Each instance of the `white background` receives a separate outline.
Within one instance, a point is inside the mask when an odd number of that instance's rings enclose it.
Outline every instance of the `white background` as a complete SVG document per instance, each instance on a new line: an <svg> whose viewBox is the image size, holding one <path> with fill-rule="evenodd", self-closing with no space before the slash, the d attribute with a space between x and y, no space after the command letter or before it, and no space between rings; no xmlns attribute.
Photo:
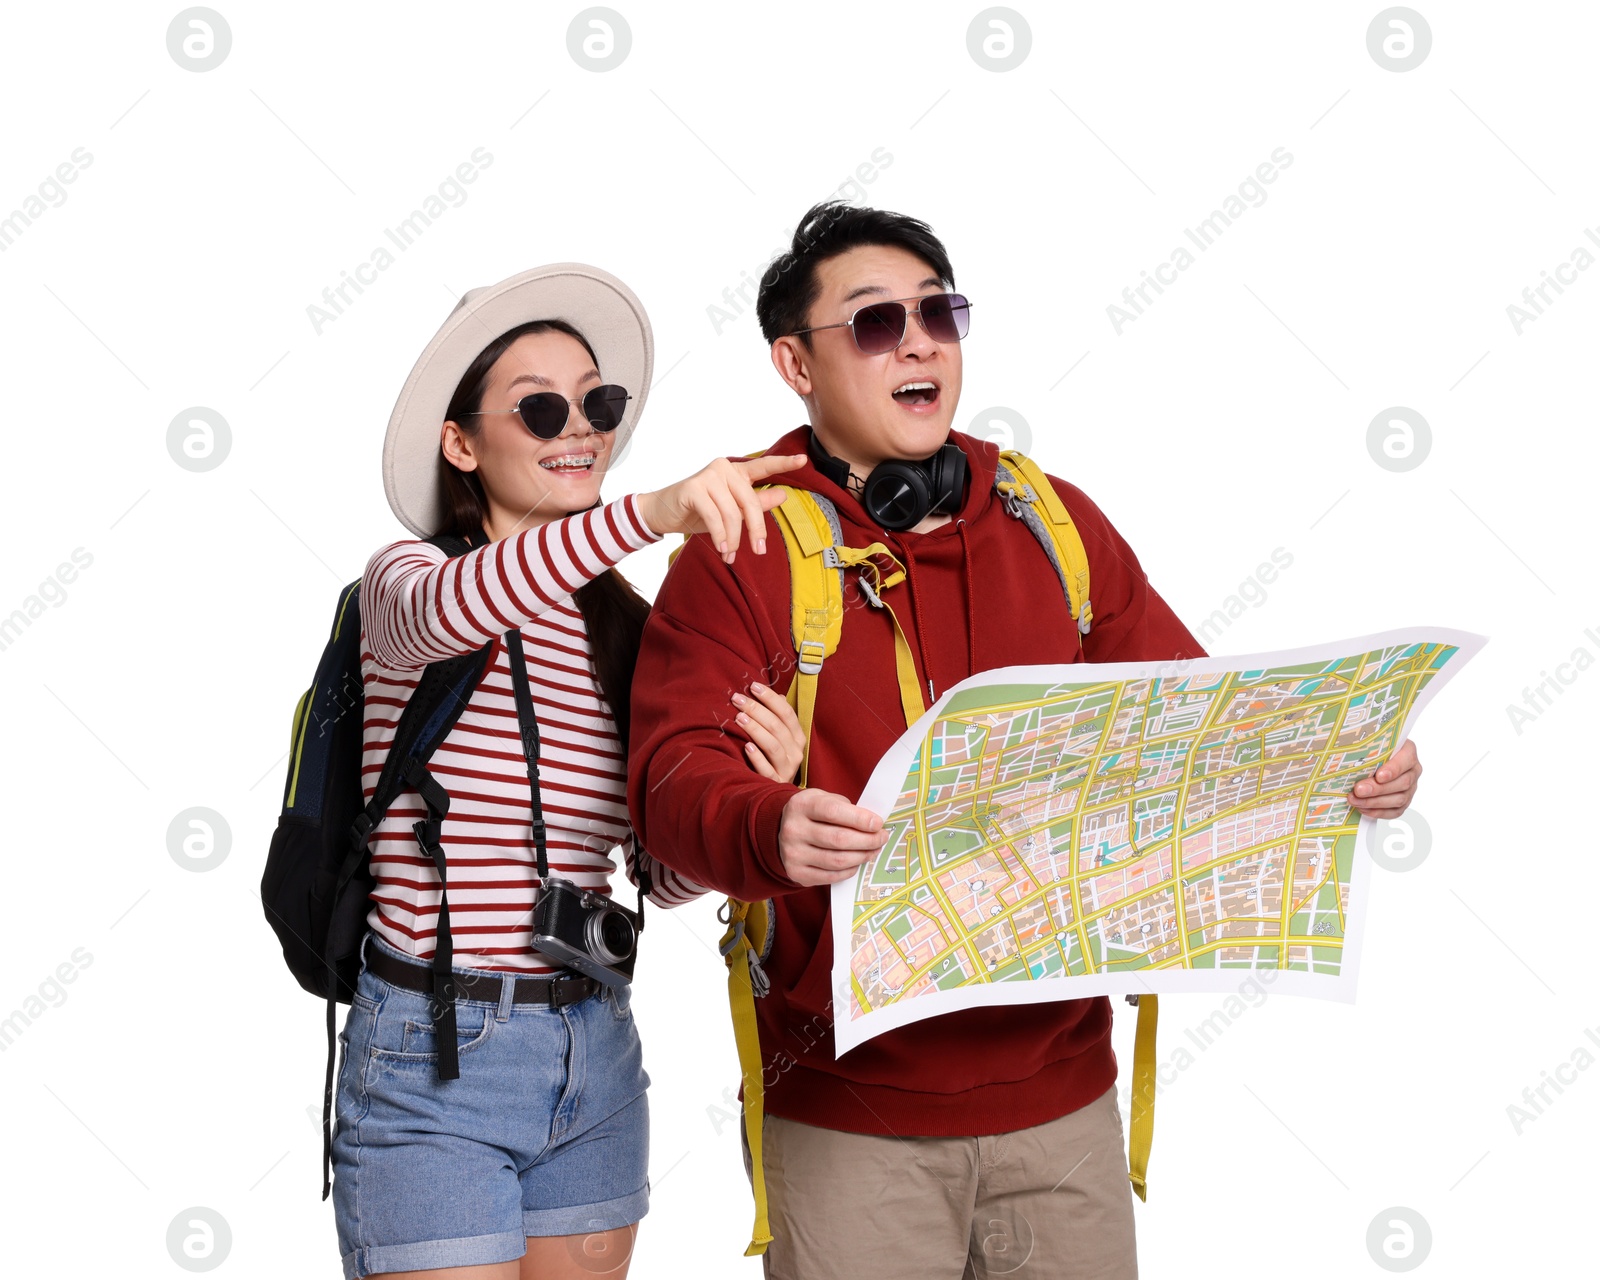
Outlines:
<svg viewBox="0 0 1600 1280"><path fill-rule="evenodd" d="M632 52L606 73L580 67L566 41L579 5L248 5L219 0L233 47L214 71L185 70L165 44L176 5L24 6L10 12L0 53L0 216L19 207L80 146L93 161L0 252L8 459L0 617L26 605L77 547L93 559L3 650L7 884L0 1017L49 987L42 1012L4 1045L6 1270L15 1274L171 1276L168 1224L193 1205L220 1213L232 1235L224 1275L338 1275L331 1207L318 1201L322 1012L284 970L254 891L280 800L290 714L320 651L338 591L399 528L384 502L378 463L384 422L413 359L463 290L545 261L590 260L629 281L653 316L659 381L610 496L679 478L715 455L763 448L803 415L770 367L751 313L717 325L707 309L762 268L804 209L868 164L873 181L841 193L929 220L975 305L958 427L996 405L1022 414L1033 454L1098 499L1177 612L1195 628L1281 547L1294 561L1209 647L1243 653L1429 623L1487 633L1490 645L1428 711L1419 731L1430 855L1406 874L1376 870L1359 1000L1352 1007L1273 996L1239 1016L1161 1091L1149 1203L1137 1209L1144 1275L1223 1274L1269 1266L1312 1277L1379 1275L1367 1229L1391 1205L1421 1213L1433 1236L1425 1276L1589 1271L1599 1069L1569 1069L1600 1013L1594 958L1593 723L1600 651L1591 523L1599 270L1585 271L1518 335L1506 310L1599 227L1593 62L1600 17L1590 5L1421 5L1434 43L1415 70L1386 70L1366 48L1378 4L1021 6L1032 50L1014 71L988 71L967 50L977 4L621 5ZM724 1095L737 1081L711 902L653 919L635 1001L651 1074L653 1196L633 1274L748 1278L749 1193ZM319 335L306 311L479 146L494 157L467 194ZM1106 312L1280 146L1293 165L1120 336ZM232 429L223 464L193 473L168 456L168 424L191 405L215 409ZM1424 415L1433 443L1421 466L1395 473L1368 454L1368 424L1397 404ZM223 814L233 839L219 867L197 873L168 854L168 824L192 805ZM1190 995L1165 1002L1161 1058L1170 1058L1224 1001ZM1581 647L1591 658L1520 733L1506 710ZM1570 1081L1519 1133L1506 1109L1562 1063ZM667 546L626 563L643 591L660 583ZM1127 1064L1133 1023L1122 1006L1116 1044Z"/></svg>

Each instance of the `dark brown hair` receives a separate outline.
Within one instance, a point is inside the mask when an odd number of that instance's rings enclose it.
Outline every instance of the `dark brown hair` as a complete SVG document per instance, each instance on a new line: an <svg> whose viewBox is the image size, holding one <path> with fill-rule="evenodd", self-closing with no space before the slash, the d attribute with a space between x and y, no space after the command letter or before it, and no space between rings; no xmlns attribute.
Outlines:
<svg viewBox="0 0 1600 1280"><path fill-rule="evenodd" d="M862 245L897 247L924 261L948 288L956 282L946 249L926 222L901 214L852 204L836 198L816 204L803 215L795 231L790 248L776 257L763 274L758 288L756 315L764 337L770 345L778 338L806 328L810 311L821 293L816 269L822 262ZM811 350L810 332L800 334L801 342Z"/></svg>
<svg viewBox="0 0 1600 1280"><path fill-rule="evenodd" d="M642 631L651 607L613 567L579 587L573 597L585 621L600 691L610 706L626 756L629 725L629 697ZM561 332L578 340L594 360L594 352L580 331L564 321L552 319L525 323L502 334L480 352L461 379L446 411L446 419L457 422L465 436L475 436L482 428L474 414L479 410L493 365L518 338L530 334ZM462 471L441 456L440 495L443 518L437 534L464 537L477 546L485 542L488 506L478 473Z"/></svg>

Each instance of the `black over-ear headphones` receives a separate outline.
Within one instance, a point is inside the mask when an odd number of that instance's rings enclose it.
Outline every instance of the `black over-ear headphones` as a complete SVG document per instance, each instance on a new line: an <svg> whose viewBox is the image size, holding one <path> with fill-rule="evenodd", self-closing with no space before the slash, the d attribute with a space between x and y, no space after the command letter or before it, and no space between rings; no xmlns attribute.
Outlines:
<svg viewBox="0 0 1600 1280"><path fill-rule="evenodd" d="M887 459L876 466L858 490L862 505L871 519L885 530L907 531L935 512L953 514L962 506L968 473L966 456L957 443L948 441L930 457L922 460ZM843 489L853 490L848 463L829 455L812 432L808 448L816 469Z"/></svg>

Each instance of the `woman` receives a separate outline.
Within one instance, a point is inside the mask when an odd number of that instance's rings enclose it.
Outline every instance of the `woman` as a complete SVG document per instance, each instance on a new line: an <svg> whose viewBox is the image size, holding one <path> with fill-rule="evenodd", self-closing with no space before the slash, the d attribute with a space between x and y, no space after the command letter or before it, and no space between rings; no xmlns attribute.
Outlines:
<svg viewBox="0 0 1600 1280"><path fill-rule="evenodd" d="M731 564L745 534L763 555L765 514L785 493L751 487L804 461L782 456L712 464L671 486L599 505L600 484L643 408L651 367L650 327L636 298L605 272L569 264L534 270L466 295L416 365L392 416L384 451L386 491L399 519L418 536L457 535L474 548L454 558L428 541L399 541L374 554L360 584L365 720L363 775L369 795L409 692L427 664L497 643L486 672L427 768L450 800L436 843L444 851L446 927L441 927L439 863L422 848L429 811L416 790L402 794L370 841L374 887L361 975L344 1032L333 1155L335 1209L345 1274L501 1280L626 1274L635 1225L647 1209L647 1078L629 1005L631 988L582 976L532 945L540 884L533 814L542 809L549 873L602 896L610 893L611 849L625 843L627 874L666 907L705 892L654 863L631 842L624 789L629 685L648 606L614 570L621 558L669 533L707 532ZM758 686L735 699L752 766L771 778L791 779L802 752L797 720L780 695ZM537 792L531 791L511 663L519 644L538 735ZM430 960L448 946L455 1000L432 1002ZM457 1078L438 1060L453 1011Z"/></svg>

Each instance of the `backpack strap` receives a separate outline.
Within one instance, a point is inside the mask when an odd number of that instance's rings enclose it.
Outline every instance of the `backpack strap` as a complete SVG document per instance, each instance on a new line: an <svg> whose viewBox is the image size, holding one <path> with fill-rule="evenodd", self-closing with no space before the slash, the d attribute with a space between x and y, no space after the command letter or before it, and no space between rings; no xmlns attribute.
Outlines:
<svg viewBox="0 0 1600 1280"><path fill-rule="evenodd" d="M799 719L806 744L799 773L800 785L805 786L817 680L824 662L837 648L843 624L843 564L836 558L831 561L824 555L841 540L837 514L831 505L802 490L791 488L789 498L772 512L788 554L791 574L791 626L798 662L787 696ZM764 1081L755 1000L771 988L760 962L771 941L772 905L769 899L753 903L729 897L718 916L728 925L718 947L728 966L728 994L742 1081L742 1123L750 1157L755 1216L746 1256L763 1255L771 1239L763 1159Z"/></svg>
<svg viewBox="0 0 1600 1280"><path fill-rule="evenodd" d="M1155 993L1148 992L1128 997L1138 1007L1133 1064L1129 1132L1129 1180L1142 1203L1147 1199L1147 1169L1153 1136L1154 1104L1157 1082L1155 1054L1158 1013L1158 999Z"/></svg>
<svg viewBox="0 0 1600 1280"><path fill-rule="evenodd" d="M844 569L859 569L858 585L869 604L888 613L894 629L897 683L908 728L927 710L909 644L893 610L882 598L882 593L906 579L905 567L884 544L876 541L861 549L842 545L842 530L836 510L827 497L792 487L787 498L773 513L788 552L791 572L791 624L797 657L797 674L790 687L790 698L808 746L802 763L801 786L806 784L811 723L814 712L817 681L826 658L836 651L842 630ZM894 567L887 575L877 560L885 559Z"/></svg>
<svg viewBox="0 0 1600 1280"><path fill-rule="evenodd" d="M806 744L799 772L800 786L805 786L817 680L825 660L836 650L842 629L843 567L825 562L822 552L834 546L839 536L836 511L825 509L803 491L791 488L789 498L772 512L788 554L791 573L791 626L798 662L787 696L798 717ZM763 1159L764 1082L755 1000L771 988L761 965L760 942L770 942L771 901L749 902L729 897L718 917L728 925L718 947L728 967L728 995L742 1080L742 1123L750 1157L755 1217L745 1257L764 1254L771 1239Z"/></svg>
<svg viewBox="0 0 1600 1280"><path fill-rule="evenodd" d="M462 714L495 649L495 640L477 650L428 665L423 671L402 712L371 799L351 826L350 844L332 891L333 919L338 920L337 903L368 856L369 838L412 776L422 777L433 786L421 791L430 818L414 825L421 843L426 828L435 834L448 810L449 796L424 767ZM325 959L331 974L325 1016L327 1049L323 1101L323 1200L330 1196L338 984L333 957L340 953L342 940L330 928ZM444 864L442 848L434 859L441 878L441 909L435 954L452 952L444 896ZM453 558L486 540L441 535L425 540ZM453 1025L447 1037L440 1037L440 1072L459 1070L454 1060L456 1038ZM347 604L358 595L354 588L340 610L341 623ZM453 1002L448 1015L453 1023Z"/></svg>
<svg viewBox="0 0 1600 1280"><path fill-rule="evenodd" d="M1090 630L1093 614L1089 593L1090 575L1087 555L1072 518L1043 471L1033 461L1017 450L1001 451L994 484L1010 513L1023 520L1041 544L1055 569L1067 599L1071 615L1077 623L1080 638Z"/></svg>
<svg viewBox="0 0 1600 1280"><path fill-rule="evenodd" d="M751 1239L744 1256L763 1255L771 1239L763 1161L764 1092L759 1034L755 1005L754 975L760 969L751 940L753 911L770 912L770 900L752 904L729 896L718 916L729 925L718 946L728 966L729 1000L742 1079L742 1122L750 1156L755 1215Z"/></svg>
<svg viewBox="0 0 1600 1280"><path fill-rule="evenodd" d="M372 832L401 792L410 760L425 765L464 711L467 701L488 664L497 642L492 640L478 650L426 665L402 712L370 802L351 828L352 849L341 872L336 895L358 866ZM445 552L450 559L463 554L478 541L449 535L441 535L425 540Z"/></svg>
<svg viewBox="0 0 1600 1280"><path fill-rule="evenodd" d="M419 846L432 862L440 881L440 892L434 953L431 964L432 987L430 1005L437 1046L437 1071L439 1080L459 1079L453 975L453 945L447 889L447 858L442 846L442 822L449 812L450 800L448 792L421 762L412 757L407 761L405 779L420 794L429 816L414 823L413 828Z"/></svg>
<svg viewBox="0 0 1600 1280"><path fill-rule="evenodd" d="M424 778L437 789L430 803L427 790L418 786L431 817L414 825L434 831L429 823L441 824L449 805L448 794L424 767L459 718L486 667L497 642L491 641L479 650L429 665L423 672L404 709L371 800L352 825L348 850L332 894L335 904L367 858L370 836L397 798L414 777ZM331 983L326 1008L327 1055L323 1099L324 1154L324 1200L331 1192L332 1126L336 1030L337 983ZM442 847L437 854L424 843L422 848L433 858L441 876L441 907L436 953L450 951L448 919L443 898L444 876ZM453 1050L456 1038L453 1032L441 1040L440 1077L447 1068L447 1045ZM328 962L331 970L338 943L330 931ZM418 830L419 843L425 833Z"/></svg>
<svg viewBox="0 0 1600 1280"><path fill-rule="evenodd" d="M798 668L787 692L806 741L799 776L801 786L806 786L817 683L825 662L837 649L842 632L845 569L858 569L858 585L869 604L888 613L894 630L897 682L908 728L926 709L909 644L892 608L882 598L882 593L906 579L905 568L881 541L861 548L844 547L838 513L828 498L791 486L786 500L772 511L788 554L791 577L791 628ZM770 988L761 963L772 939L771 900L751 903L729 898L724 909L728 927L718 946L728 965L730 1003L743 1083L743 1122L751 1160L756 1219L746 1257L764 1253L771 1238L762 1156L764 1089L755 1000ZM886 559L893 568L887 573L878 560Z"/></svg>
<svg viewBox="0 0 1600 1280"><path fill-rule="evenodd" d="M818 680L825 660L836 651L842 630L843 602L843 567L838 562L828 563L824 553L835 546L840 537L836 511L803 490L791 489L788 498L772 512L788 555L791 578L791 631L797 659L796 674L787 691L808 748ZM798 785L806 786L809 750L804 751Z"/></svg>

